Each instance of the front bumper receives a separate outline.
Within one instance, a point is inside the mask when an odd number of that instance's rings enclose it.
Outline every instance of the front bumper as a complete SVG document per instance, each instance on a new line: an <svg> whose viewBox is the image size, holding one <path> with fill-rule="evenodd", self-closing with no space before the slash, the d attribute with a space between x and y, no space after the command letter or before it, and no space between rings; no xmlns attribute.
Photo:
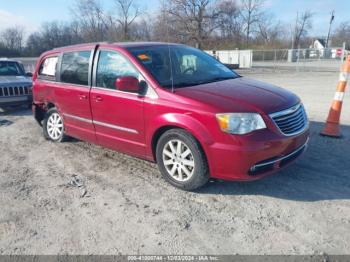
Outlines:
<svg viewBox="0 0 350 262"><path fill-rule="evenodd" d="M289 164L299 157L305 151L309 138L309 131L307 128L301 133L292 137L288 137L277 134L267 129L258 131L246 136L239 137L234 143L226 144L215 143L210 146L208 159L209 163L211 176L215 178L227 180L236 180L243 181L256 180L273 173L281 169Z"/></svg>
<svg viewBox="0 0 350 262"><path fill-rule="evenodd" d="M309 139L308 139L304 145L298 148L289 154L282 157L277 157L260 162L256 164L250 168L249 173L250 176L254 176L278 169L283 167L287 165L300 156L306 149L307 148Z"/></svg>
<svg viewBox="0 0 350 262"><path fill-rule="evenodd" d="M32 102L32 95L23 95L19 96L8 96L0 97L0 106L7 106L16 105L27 104L31 104Z"/></svg>

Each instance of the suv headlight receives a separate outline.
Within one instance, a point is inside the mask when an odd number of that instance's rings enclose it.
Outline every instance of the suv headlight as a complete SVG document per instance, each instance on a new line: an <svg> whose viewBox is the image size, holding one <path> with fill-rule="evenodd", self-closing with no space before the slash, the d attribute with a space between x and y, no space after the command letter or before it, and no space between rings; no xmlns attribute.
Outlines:
<svg viewBox="0 0 350 262"><path fill-rule="evenodd" d="M240 135L249 133L255 130L263 129L267 127L263 119L260 114L256 113L224 113L222 114L216 114L216 117L220 127L222 131L233 134L240 134Z"/></svg>

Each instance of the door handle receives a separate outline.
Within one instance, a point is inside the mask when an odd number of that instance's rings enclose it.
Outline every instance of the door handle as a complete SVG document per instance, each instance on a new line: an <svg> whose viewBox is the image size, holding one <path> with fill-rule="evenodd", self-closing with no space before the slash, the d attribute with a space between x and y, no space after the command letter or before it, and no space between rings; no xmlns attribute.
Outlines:
<svg viewBox="0 0 350 262"><path fill-rule="evenodd" d="M104 100L103 99L101 96L98 96L94 97L94 98L96 102L100 102Z"/></svg>
<svg viewBox="0 0 350 262"><path fill-rule="evenodd" d="M87 95L80 94L79 96L78 96L80 100L86 100L88 98Z"/></svg>

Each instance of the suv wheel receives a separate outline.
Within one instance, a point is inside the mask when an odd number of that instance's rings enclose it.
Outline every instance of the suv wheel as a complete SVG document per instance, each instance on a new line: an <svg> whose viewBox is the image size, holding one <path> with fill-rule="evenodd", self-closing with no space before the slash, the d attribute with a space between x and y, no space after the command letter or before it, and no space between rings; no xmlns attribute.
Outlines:
<svg viewBox="0 0 350 262"><path fill-rule="evenodd" d="M43 122L43 130L45 138L52 141L57 142L63 142L67 138L65 134L64 133L64 124L63 119L59 113L56 108L50 108L46 113Z"/></svg>
<svg viewBox="0 0 350 262"><path fill-rule="evenodd" d="M157 162L160 170L164 178L173 185L184 190L194 190L206 184L209 179L209 170L205 155L196 139L190 134L184 130L180 129L171 129L163 134L158 141L156 152Z"/></svg>

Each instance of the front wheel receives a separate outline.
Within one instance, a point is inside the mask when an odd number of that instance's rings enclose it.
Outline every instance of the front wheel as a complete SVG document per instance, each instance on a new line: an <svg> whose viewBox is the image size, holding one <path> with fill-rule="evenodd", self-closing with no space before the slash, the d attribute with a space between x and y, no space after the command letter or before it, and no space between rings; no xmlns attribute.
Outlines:
<svg viewBox="0 0 350 262"><path fill-rule="evenodd" d="M64 133L64 124L63 119L59 113L56 108L50 108L46 113L43 122L43 131L45 138L54 142L63 142L65 141L67 137Z"/></svg>
<svg viewBox="0 0 350 262"><path fill-rule="evenodd" d="M168 182L177 187L186 190L194 190L201 187L207 183L209 179L209 171L207 161L204 153L198 141L190 134L186 131L181 129L171 129L163 134L158 141L156 152L157 162L160 170L163 176Z"/></svg>

